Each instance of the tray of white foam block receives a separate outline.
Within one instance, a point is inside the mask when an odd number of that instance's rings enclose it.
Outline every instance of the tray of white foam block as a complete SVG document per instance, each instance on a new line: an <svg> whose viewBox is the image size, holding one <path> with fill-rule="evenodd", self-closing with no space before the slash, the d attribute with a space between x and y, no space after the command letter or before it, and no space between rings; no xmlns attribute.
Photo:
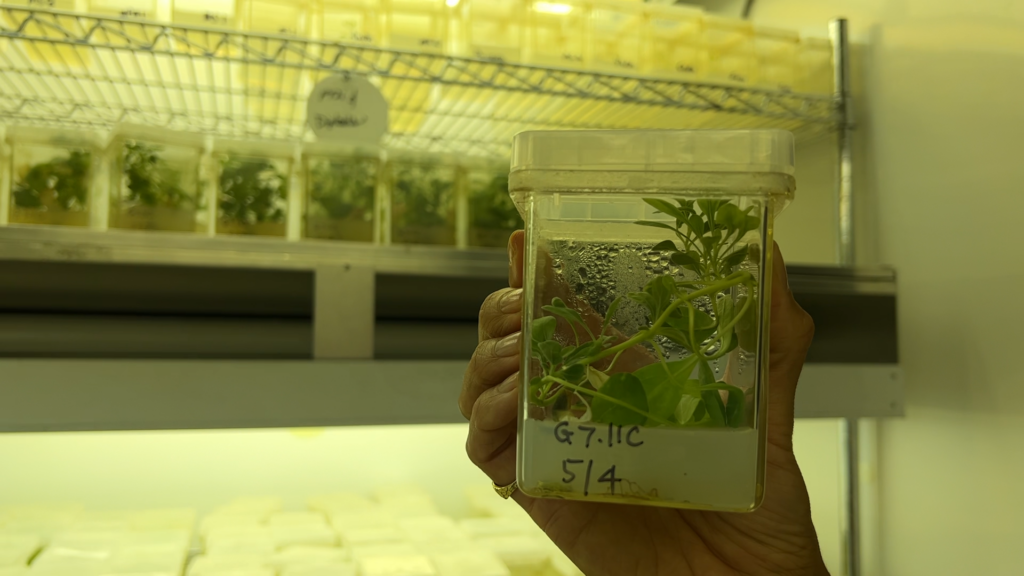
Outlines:
<svg viewBox="0 0 1024 576"><path fill-rule="evenodd" d="M0 576L288 576L582 576L581 572L553 545L516 504L498 499L488 485L467 490L469 517L455 518L440 513L430 494L414 485L383 486L366 495L341 492L310 497L304 509L287 509L281 497L248 497L231 500L199 517L191 510L91 511L72 506L0 509Z"/></svg>

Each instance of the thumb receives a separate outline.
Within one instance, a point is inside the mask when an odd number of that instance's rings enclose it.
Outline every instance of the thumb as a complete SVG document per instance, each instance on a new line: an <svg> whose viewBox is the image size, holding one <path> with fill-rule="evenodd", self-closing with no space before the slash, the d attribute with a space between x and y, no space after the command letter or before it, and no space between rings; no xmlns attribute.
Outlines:
<svg viewBox="0 0 1024 576"><path fill-rule="evenodd" d="M785 264L778 244L774 244L770 265L772 275L769 338L768 403L769 411L769 441L781 447L791 450L795 412L794 407L797 384L814 334L814 324L811 316L798 305L790 289Z"/></svg>

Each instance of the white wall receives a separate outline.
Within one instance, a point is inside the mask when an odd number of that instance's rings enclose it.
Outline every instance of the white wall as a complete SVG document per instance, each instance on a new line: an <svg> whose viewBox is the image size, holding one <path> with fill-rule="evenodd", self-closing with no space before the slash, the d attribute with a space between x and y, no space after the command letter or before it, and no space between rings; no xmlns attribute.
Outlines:
<svg viewBox="0 0 1024 576"><path fill-rule="evenodd" d="M900 274L900 344L907 385L907 418L880 423L878 433L879 524L873 537L880 543L880 562L865 573L893 576L1019 575L1024 572L1020 543L1024 535L1024 500L1019 494L1024 465L1024 374L1016 357L1021 336L1017 327L1024 314L1019 218L1024 211L1024 3L1017 0L832 0L759 0L753 19L768 24L794 23L807 28L835 15L849 16L856 38L867 44L861 60L863 70L858 191L863 194L860 207L863 261L893 264Z"/></svg>

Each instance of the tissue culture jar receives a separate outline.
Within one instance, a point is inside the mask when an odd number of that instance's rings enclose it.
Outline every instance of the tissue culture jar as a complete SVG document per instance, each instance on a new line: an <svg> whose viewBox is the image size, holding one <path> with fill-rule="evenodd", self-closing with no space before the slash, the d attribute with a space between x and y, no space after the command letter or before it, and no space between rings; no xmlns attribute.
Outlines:
<svg viewBox="0 0 1024 576"><path fill-rule="evenodd" d="M312 238L372 242L374 238L374 210L379 171L379 160L374 157L332 155L328 157L315 156L306 158L306 237Z"/></svg>
<svg viewBox="0 0 1024 576"><path fill-rule="evenodd" d="M754 53L753 27L750 23L742 20L727 18L706 16L704 22L703 33L704 55L703 68L708 80L740 84L749 83L754 75L756 64Z"/></svg>
<svg viewBox="0 0 1024 576"><path fill-rule="evenodd" d="M286 232L287 199L291 169L291 159L243 154L224 154L217 157L219 165L219 175L217 183L218 203L218 216L216 230L218 234L236 234L284 237Z"/></svg>
<svg viewBox="0 0 1024 576"><path fill-rule="evenodd" d="M644 67L642 46L647 27L647 18L643 4L623 2L601 2L592 4L590 12L590 28L591 66L596 69L627 73L636 73Z"/></svg>
<svg viewBox="0 0 1024 576"><path fill-rule="evenodd" d="M317 37L326 41L377 45L381 44L381 6L378 0L356 0L350 1L328 0L322 0L320 7L320 29Z"/></svg>
<svg viewBox="0 0 1024 576"><path fill-rule="evenodd" d="M109 225L114 228L166 231L197 232L197 214L202 206L199 175L201 147L170 144L133 138L117 138L113 146L114 162L111 168L111 196Z"/></svg>
<svg viewBox="0 0 1024 576"><path fill-rule="evenodd" d="M45 143L24 142L14 138L11 178L9 222L23 224L42 224L68 226L88 226L90 222L90 203L93 184L93 161L96 150L91 147L77 143L62 144L57 142Z"/></svg>
<svg viewBox="0 0 1024 576"><path fill-rule="evenodd" d="M531 496L567 498L736 511L756 509L763 494L764 473L766 344L774 215L794 193L792 134L780 131L665 131L524 132L515 138L509 189L526 218L526 257L521 400L517 476L520 489Z"/></svg>
<svg viewBox="0 0 1024 576"><path fill-rule="evenodd" d="M415 244L456 245L456 185L458 170L454 164L425 159L398 159L389 164L389 178L391 202L391 244Z"/></svg>
<svg viewBox="0 0 1024 576"><path fill-rule="evenodd" d="M698 77L702 71L702 47L703 13L699 10L688 9L678 6L650 6L648 15L646 69L651 75L690 78Z"/></svg>

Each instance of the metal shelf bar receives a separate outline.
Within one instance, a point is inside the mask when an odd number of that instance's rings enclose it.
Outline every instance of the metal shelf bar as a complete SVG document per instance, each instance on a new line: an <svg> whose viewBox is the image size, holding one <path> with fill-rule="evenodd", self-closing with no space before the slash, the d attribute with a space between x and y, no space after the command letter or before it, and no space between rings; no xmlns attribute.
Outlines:
<svg viewBox="0 0 1024 576"><path fill-rule="evenodd" d="M320 78L335 73L355 73L377 78L397 118L388 145L461 154L500 156L507 154L510 136L522 129L564 128L691 127L702 124L701 114L714 113L719 125L787 128L806 138L833 131L842 119L836 101L830 97L733 86L542 67L306 39L11 6L0 6L0 39L10 41L0 53L0 118L16 122L105 127L124 120L219 135L300 140L309 135L302 114L308 90Z"/></svg>

